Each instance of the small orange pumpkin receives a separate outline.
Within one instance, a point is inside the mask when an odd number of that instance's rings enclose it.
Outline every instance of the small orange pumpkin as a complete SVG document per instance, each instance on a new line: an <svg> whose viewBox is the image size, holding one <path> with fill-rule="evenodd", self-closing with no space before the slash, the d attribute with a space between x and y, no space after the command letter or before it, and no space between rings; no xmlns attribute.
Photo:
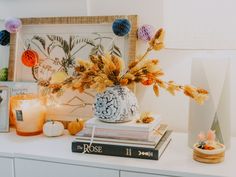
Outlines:
<svg viewBox="0 0 236 177"><path fill-rule="evenodd" d="M28 67L33 67L38 63L39 57L37 52L33 50L27 50L23 52L21 59L23 64Z"/></svg>
<svg viewBox="0 0 236 177"><path fill-rule="evenodd" d="M79 132L84 128L84 121L80 119L76 119L76 121L73 121L68 124L68 130L71 135L75 135Z"/></svg>

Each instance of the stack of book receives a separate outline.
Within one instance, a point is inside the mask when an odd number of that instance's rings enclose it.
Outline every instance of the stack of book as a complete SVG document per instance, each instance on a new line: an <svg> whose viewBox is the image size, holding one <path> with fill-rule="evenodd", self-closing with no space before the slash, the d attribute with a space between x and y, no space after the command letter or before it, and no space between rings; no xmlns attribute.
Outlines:
<svg viewBox="0 0 236 177"><path fill-rule="evenodd" d="M136 158L158 160L168 145L171 140L171 135L172 131L168 129L168 125L164 124L161 124L161 120L159 116L154 116L155 120L148 124L140 123L136 123L136 120L130 122L122 123L118 123L114 124L102 122L96 118L92 118L86 122L84 130L77 135L76 139L72 143L72 152L95 154L108 155L115 156Z"/></svg>

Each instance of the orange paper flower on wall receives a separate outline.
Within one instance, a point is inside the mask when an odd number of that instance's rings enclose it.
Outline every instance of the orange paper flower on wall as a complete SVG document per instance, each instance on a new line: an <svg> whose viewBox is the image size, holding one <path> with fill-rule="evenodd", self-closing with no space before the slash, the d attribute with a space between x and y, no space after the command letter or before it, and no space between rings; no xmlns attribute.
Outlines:
<svg viewBox="0 0 236 177"><path fill-rule="evenodd" d="M27 50L23 52L21 59L23 64L28 67L34 67L38 62L39 57L37 52L33 50Z"/></svg>

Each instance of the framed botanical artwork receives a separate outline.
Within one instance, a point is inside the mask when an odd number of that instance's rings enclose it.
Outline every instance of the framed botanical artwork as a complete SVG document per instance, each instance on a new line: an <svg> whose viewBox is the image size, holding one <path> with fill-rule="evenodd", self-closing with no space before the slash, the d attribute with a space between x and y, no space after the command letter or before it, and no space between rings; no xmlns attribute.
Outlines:
<svg viewBox="0 0 236 177"><path fill-rule="evenodd" d="M4 86L0 86L0 132L8 132L9 130L9 103L10 91L8 87Z"/></svg>
<svg viewBox="0 0 236 177"><path fill-rule="evenodd" d="M24 81L47 82L51 80L54 73L62 71L57 77L63 77L63 72L70 76L75 75L74 71L77 59L88 59L90 55L110 53L122 57L127 65L129 59L135 58L136 46L137 15L131 15L129 16L104 16L82 17L63 17L41 18L22 18L22 28L18 33L12 34L11 39L9 70L9 80L18 81ZM92 110L95 93L94 91L87 91L82 94L68 89L59 97L55 97L55 95L48 95L49 99L48 118L56 120L71 120L79 117L87 119L93 116L93 110ZM125 18L129 20L131 24L131 31L126 37L116 37L112 30L112 23L118 18ZM39 60L37 65L31 68L25 66L22 62L23 52L31 50L35 51L38 56Z"/></svg>

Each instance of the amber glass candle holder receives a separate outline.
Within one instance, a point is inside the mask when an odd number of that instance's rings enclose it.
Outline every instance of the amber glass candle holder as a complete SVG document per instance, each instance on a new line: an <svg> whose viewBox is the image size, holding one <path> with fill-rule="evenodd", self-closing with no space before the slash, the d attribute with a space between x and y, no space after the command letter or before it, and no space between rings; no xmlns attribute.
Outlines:
<svg viewBox="0 0 236 177"><path fill-rule="evenodd" d="M41 134L46 115L46 108L45 106L46 102L46 98L42 97L37 96L39 95L37 95L27 94L23 95L12 96L10 100L11 100L11 110L14 121L15 121L16 131L18 135L27 136L31 136Z"/></svg>

